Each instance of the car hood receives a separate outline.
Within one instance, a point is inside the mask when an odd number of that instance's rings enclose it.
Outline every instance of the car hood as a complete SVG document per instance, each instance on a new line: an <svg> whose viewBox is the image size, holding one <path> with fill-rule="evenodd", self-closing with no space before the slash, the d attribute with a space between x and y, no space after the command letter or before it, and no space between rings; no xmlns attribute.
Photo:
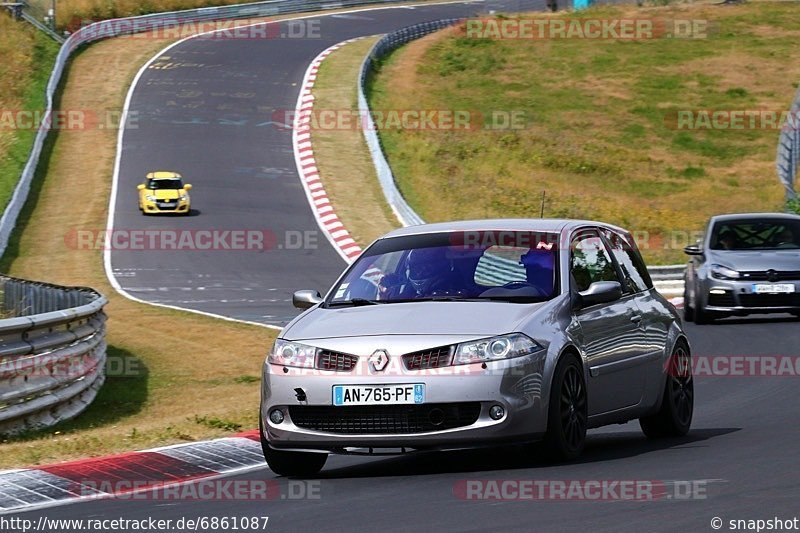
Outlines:
<svg viewBox="0 0 800 533"><path fill-rule="evenodd" d="M795 271L800 270L800 250L771 250L767 251L749 251L745 252L729 251L709 251L709 263L717 263L738 271L765 271L770 269L778 271Z"/></svg>
<svg viewBox="0 0 800 533"><path fill-rule="evenodd" d="M288 340L295 340L384 335L444 335L489 336L517 331L517 326L544 304L525 304L488 301L484 302L418 302L383 304L330 309L316 308L300 316L285 329L281 336Z"/></svg>

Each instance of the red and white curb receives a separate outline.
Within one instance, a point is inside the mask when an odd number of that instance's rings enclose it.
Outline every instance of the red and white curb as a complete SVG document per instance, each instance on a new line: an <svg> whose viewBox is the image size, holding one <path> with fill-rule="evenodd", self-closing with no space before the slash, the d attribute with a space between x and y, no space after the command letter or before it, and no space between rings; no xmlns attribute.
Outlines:
<svg viewBox="0 0 800 533"><path fill-rule="evenodd" d="M311 121L315 97L312 93L320 65L332 52L359 39L349 39L328 48L319 54L310 64L305 74L296 106L294 121L292 125L293 135L293 146L298 172L313 213L321 229L333 246L346 262L350 263L358 257L362 250L349 233L337 215L321 180L312 148L312 130Z"/></svg>
<svg viewBox="0 0 800 533"><path fill-rule="evenodd" d="M208 481L224 476L266 466L257 429L236 436L209 441L182 444L129 453L15 470L0 471L0 514L57 506L81 500L126 497L161 490L199 481Z"/></svg>

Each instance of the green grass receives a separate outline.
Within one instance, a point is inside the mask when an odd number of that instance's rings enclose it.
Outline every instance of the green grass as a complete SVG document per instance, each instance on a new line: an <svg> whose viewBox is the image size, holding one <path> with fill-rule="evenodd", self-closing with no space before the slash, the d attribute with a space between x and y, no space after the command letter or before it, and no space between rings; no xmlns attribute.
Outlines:
<svg viewBox="0 0 800 533"><path fill-rule="evenodd" d="M800 50L795 43L800 27L800 11L792 3L756 2L740 6L683 5L659 8L601 7L563 16L571 18L701 18L713 21L713 30L707 39L662 39L643 41L579 40L530 41L477 39L453 29L402 48L384 61L368 88L372 107L379 109L436 109L479 110L485 117L498 110L521 112L526 127L516 130L442 131L383 130L379 133L402 193L427 221L495 216L531 216L544 188L549 195L545 215L605 220L651 234L651 243L671 242L671 233L698 230L709 215L723 211L782 210L782 191L774 171L777 130L677 130L667 118L681 110L787 110L800 76ZM682 252L659 244L643 251L651 262L682 262Z"/></svg>
<svg viewBox="0 0 800 533"><path fill-rule="evenodd" d="M10 108L4 106L4 110L35 112L41 113L45 106L45 88L58 51L58 45L43 34L28 26L13 28L12 33L0 31L0 49L20 45L25 47L26 57L20 58L27 64L22 68L15 68L21 65L7 64L0 69L0 74L12 76L12 72L20 75L21 79L16 79L13 87L2 86L6 94L0 94L0 102L7 102L17 107ZM0 145L0 211L4 210L10 199L29 156L36 133L35 129L14 129L4 145ZM5 56L2 61L14 62L18 58ZM18 40L20 34L27 34L27 42ZM0 18L7 15L0 13Z"/></svg>

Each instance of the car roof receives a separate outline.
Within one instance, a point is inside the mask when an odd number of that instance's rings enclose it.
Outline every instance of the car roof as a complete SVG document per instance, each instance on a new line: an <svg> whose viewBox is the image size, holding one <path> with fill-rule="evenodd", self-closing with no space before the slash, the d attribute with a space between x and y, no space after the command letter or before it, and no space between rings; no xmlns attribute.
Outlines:
<svg viewBox="0 0 800 533"><path fill-rule="evenodd" d="M718 215L711 217L711 223L726 222L734 220L758 220L767 218L768 219L800 220L800 215L776 212L772 213L766 212L768 213L752 213L728 214Z"/></svg>
<svg viewBox="0 0 800 533"><path fill-rule="evenodd" d="M460 231L511 231L534 232L545 232L560 233L564 231L583 226L601 226L623 232L626 230L607 223L583 220L538 218L540 219L492 219L456 221L410 226L391 231L381 238L390 238L403 236Z"/></svg>
<svg viewBox="0 0 800 533"><path fill-rule="evenodd" d="M146 174L147 179L179 179L183 176L176 172L166 171L157 171Z"/></svg>

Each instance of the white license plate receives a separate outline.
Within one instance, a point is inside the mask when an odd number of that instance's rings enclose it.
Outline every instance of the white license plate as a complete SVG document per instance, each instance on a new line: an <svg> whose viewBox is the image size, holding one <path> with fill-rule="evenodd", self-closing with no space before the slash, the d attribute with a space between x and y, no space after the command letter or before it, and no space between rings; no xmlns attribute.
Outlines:
<svg viewBox="0 0 800 533"><path fill-rule="evenodd" d="M333 385L333 406L362 405L387 405L410 404L422 404L425 400L425 384L394 384L390 385Z"/></svg>
<svg viewBox="0 0 800 533"><path fill-rule="evenodd" d="M753 284L752 291L757 294L779 294L795 293L795 286L792 284Z"/></svg>

